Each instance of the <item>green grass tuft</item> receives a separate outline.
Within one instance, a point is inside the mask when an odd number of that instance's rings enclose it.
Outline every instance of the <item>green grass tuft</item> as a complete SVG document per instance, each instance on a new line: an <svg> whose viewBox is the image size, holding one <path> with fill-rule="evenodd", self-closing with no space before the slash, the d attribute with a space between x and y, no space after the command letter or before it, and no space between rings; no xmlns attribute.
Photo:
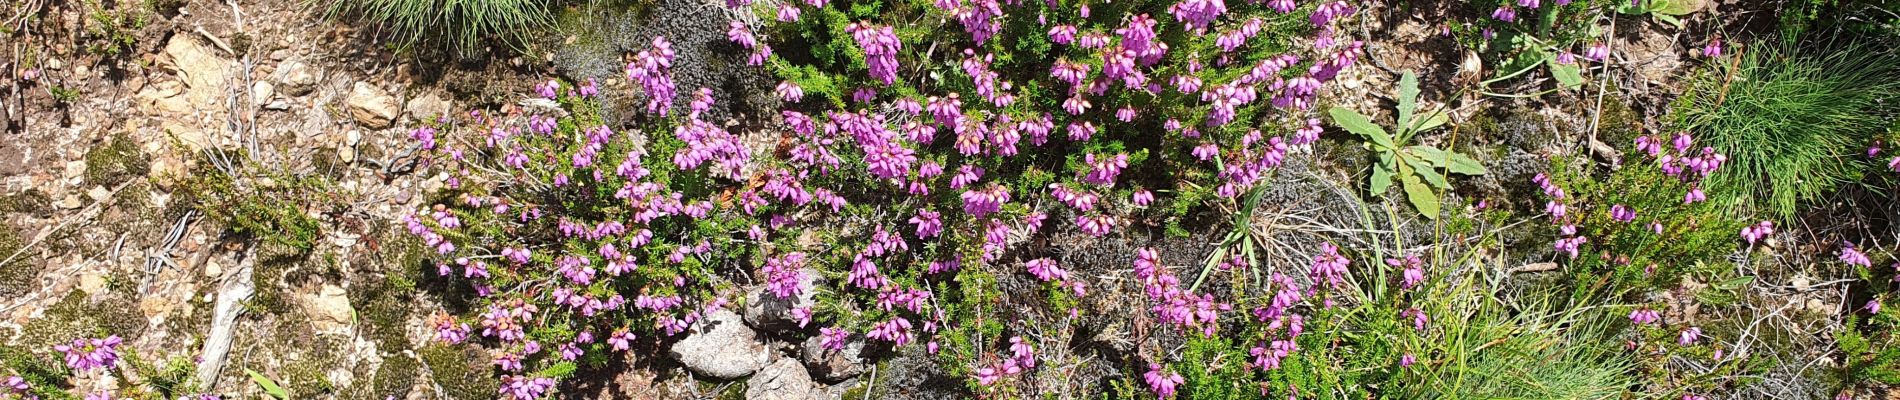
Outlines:
<svg viewBox="0 0 1900 400"><path fill-rule="evenodd" d="M1800 203L1815 200L1843 184L1858 180L1867 165L1864 151L1885 128L1896 110L1890 98L1900 91L1900 60L1892 52L1859 44L1766 44L1742 50L1737 59L1718 60L1716 68L1699 76L1686 97L1687 106L1682 117L1702 145L1711 146L1728 157L1728 163L1712 177L1713 193L1730 196L1731 204L1746 209L1768 211L1784 219L1793 215Z"/></svg>
<svg viewBox="0 0 1900 400"><path fill-rule="evenodd" d="M548 26L553 22L550 0L336 0L329 8L329 15L346 17L382 27L399 47L435 46L452 51L458 56L471 57L481 54L488 43L498 43L516 50L521 49L530 31Z"/></svg>

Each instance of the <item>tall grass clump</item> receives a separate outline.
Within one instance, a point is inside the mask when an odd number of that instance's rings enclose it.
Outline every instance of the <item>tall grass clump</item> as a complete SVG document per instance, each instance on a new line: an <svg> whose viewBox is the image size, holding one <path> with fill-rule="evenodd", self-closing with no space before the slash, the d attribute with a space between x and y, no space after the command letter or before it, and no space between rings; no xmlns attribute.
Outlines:
<svg viewBox="0 0 1900 400"><path fill-rule="evenodd" d="M1718 151L1728 155L1733 167L1715 175L1710 181L1717 194L1734 196L1730 205L1770 212L1783 219L1792 215L1800 202L1814 200L1842 184L1856 181L1866 169L1864 152L1885 129L1896 109L1889 99L1900 90L1900 60L1892 52L1857 43L1794 43L1768 44L1745 50L1732 58L1716 60L1710 72L1700 75L1684 97L1683 123Z"/></svg>
<svg viewBox="0 0 1900 400"><path fill-rule="evenodd" d="M379 27L392 39L398 48L407 49L419 46L430 46L449 51L459 57L475 57L483 51L486 44L495 43L518 50L524 43L528 32L548 25L553 21L550 0L335 0L328 8L329 16L347 18Z"/></svg>

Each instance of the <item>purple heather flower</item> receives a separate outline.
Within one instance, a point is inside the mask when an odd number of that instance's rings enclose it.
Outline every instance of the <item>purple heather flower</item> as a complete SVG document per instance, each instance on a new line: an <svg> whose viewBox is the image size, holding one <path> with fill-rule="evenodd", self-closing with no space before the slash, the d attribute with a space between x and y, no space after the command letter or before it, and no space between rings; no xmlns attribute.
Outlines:
<svg viewBox="0 0 1900 400"><path fill-rule="evenodd" d="M1629 318L1633 324L1642 325L1654 324L1660 321L1660 314L1658 311L1646 309L1638 309L1629 314Z"/></svg>
<svg viewBox="0 0 1900 400"><path fill-rule="evenodd" d="M886 85L894 84L898 66L896 55L901 48L901 43L890 26L876 26L854 21L844 29L850 34L865 54L870 76Z"/></svg>
<svg viewBox="0 0 1900 400"><path fill-rule="evenodd" d="M1867 302L1862 308L1862 309L1867 311L1870 314L1878 314L1881 308L1881 303L1879 299L1874 299Z"/></svg>
<svg viewBox="0 0 1900 400"><path fill-rule="evenodd" d="M1740 235L1744 238L1746 242L1752 245L1774 233L1772 222L1764 220L1755 225L1744 227L1741 231Z"/></svg>
<svg viewBox="0 0 1900 400"><path fill-rule="evenodd" d="M1052 259L1048 258L1039 258L1025 263L1026 269L1033 275L1045 282L1066 279L1067 272L1058 267L1056 262Z"/></svg>
<svg viewBox="0 0 1900 400"><path fill-rule="evenodd" d="M115 368L118 360L118 353L116 348L123 340L114 334L102 339L97 338L89 339L76 339L69 345L55 345L54 349L64 353L67 366L82 373L98 369L108 369Z"/></svg>
<svg viewBox="0 0 1900 400"><path fill-rule="evenodd" d="M1850 243L1844 243L1839 252L1839 260L1846 264L1856 266L1867 267L1871 266L1871 260L1864 254L1858 250Z"/></svg>
<svg viewBox="0 0 1900 400"><path fill-rule="evenodd" d="M1184 379L1180 374L1165 370L1161 364L1151 364L1148 372L1144 374L1144 380L1152 391L1162 398L1167 398L1171 397L1175 394L1177 386L1184 383Z"/></svg>
<svg viewBox="0 0 1900 400"><path fill-rule="evenodd" d="M783 101L795 103L801 101L804 94L802 88L796 84L790 81L783 81L775 88L775 93L782 97Z"/></svg>
<svg viewBox="0 0 1900 400"><path fill-rule="evenodd" d="M1410 353L1402 355L1399 365L1403 368L1408 367L1412 365L1416 362L1416 358Z"/></svg>
<svg viewBox="0 0 1900 400"><path fill-rule="evenodd" d="M1717 37L1711 39L1700 52L1703 57L1718 57L1722 55L1722 45L1721 38Z"/></svg>
<svg viewBox="0 0 1900 400"><path fill-rule="evenodd" d="M1594 43L1585 50L1584 58L1595 62L1601 62L1606 60L1610 54L1607 45L1600 41Z"/></svg>
<svg viewBox="0 0 1900 400"><path fill-rule="evenodd" d="M1627 223L1633 221L1636 217L1635 212L1626 206L1621 204L1612 205L1611 212L1612 219L1621 222Z"/></svg>
<svg viewBox="0 0 1900 400"><path fill-rule="evenodd" d="M1697 327L1689 327L1679 332L1678 344L1685 346L1693 345L1701 336L1701 330Z"/></svg>
<svg viewBox="0 0 1900 400"><path fill-rule="evenodd" d="M1148 206L1155 200L1155 196L1153 192L1145 189L1141 189L1134 192L1131 197L1131 202L1138 206Z"/></svg>

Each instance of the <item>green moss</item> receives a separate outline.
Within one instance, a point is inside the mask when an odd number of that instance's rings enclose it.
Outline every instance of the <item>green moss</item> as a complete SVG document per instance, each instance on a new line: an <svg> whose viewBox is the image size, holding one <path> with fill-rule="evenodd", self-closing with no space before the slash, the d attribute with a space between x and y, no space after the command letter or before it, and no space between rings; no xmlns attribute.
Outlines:
<svg viewBox="0 0 1900 400"><path fill-rule="evenodd" d="M53 210L50 196L37 189L28 189L19 193L4 196L0 196L0 213L23 213L42 217L49 216Z"/></svg>
<svg viewBox="0 0 1900 400"><path fill-rule="evenodd" d="M122 133L115 135L104 144L90 149L85 156L87 182L98 185L114 186L134 177L143 176L149 173L149 162L136 144Z"/></svg>
<svg viewBox="0 0 1900 400"><path fill-rule="evenodd" d="M478 350L460 346L453 347L439 344L432 344L419 350L418 354L426 366L436 385L441 387L448 398L469 400L492 398L499 388L498 382L487 372L488 359Z"/></svg>
<svg viewBox="0 0 1900 400"><path fill-rule="evenodd" d="M274 242L267 241L261 243L256 253L257 260L252 276L255 293L251 300L252 304L274 314L283 314L291 310L292 305L285 297L284 288L288 271L307 268L312 259L309 251L296 248Z"/></svg>
<svg viewBox="0 0 1900 400"><path fill-rule="evenodd" d="M38 276L39 270L32 261L38 257L31 254L22 253L12 261L0 265L0 297L9 298L23 294L30 290ZM0 222L0 261L21 250L24 243L13 228Z"/></svg>
<svg viewBox="0 0 1900 400"><path fill-rule="evenodd" d="M390 398L402 399L407 398L420 375L420 363L412 357L400 355L386 358L377 369L365 392L359 392L357 398L368 400L378 400Z"/></svg>
<svg viewBox="0 0 1900 400"><path fill-rule="evenodd" d="M116 334L129 342L143 334L146 322L140 313L135 299L130 294L111 294L96 302L88 301L86 292L73 290L59 301L45 310L43 315L30 321L23 327L16 343L29 349L48 348L56 344L67 343L74 339L103 337Z"/></svg>

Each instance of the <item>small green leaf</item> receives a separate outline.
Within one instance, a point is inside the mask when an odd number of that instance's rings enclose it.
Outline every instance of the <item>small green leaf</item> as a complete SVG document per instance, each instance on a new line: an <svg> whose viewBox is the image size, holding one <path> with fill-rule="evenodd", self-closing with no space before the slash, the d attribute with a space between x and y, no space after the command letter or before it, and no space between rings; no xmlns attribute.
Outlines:
<svg viewBox="0 0 1900 400"><path fill-rule="evenodd" d="M1450 186L1444 176L1436 171L1437 167L1433 166L1430 162L1424 160L1417 157L1401 157L1410 167L1411 172L1433 186L1442 189L1448 189Z"/></svg>
<svg viewBox="0 0 1900 400"><path fill-rule="evenodd" d="M1655 6L1652 7L1652 11L1657 14L1659 19L1663 16L1678 16L1690 14L1704 7L1703 0L1654 0Z"/></svg>
<svg viewBox="0 0 1900 400"><path fill-rule="evenodd" d="M1391 179L1393 174L1391 169L1381 166L1374 166L1370 180L1370 194L1374 196L1380 195L1389 189L1392 183Z"/></svg>
<svg viewBox="0 0 1900 400"><path fill-rule="evenodd" d="M1577 65L1573 64L1564 64L1559 62L1554 58L1550 58L1546 63L1553 75L1563 87L1573 89L1579 87L1585 82Z"/></svg>
<svg viewBox="0 0 1900 400"><path fill-rule="evenodd" d="M283 388L275 382L262 374L248 368L244 372L249 375L253 382L265 391L265 393L279 400L285 400L289 398L289 393Z"/></svg>
<svg viewBox="0 0 1900 400"><path fill-rule="evenodd" d="M1413 71L1405 71L1402 76L1399 85L1398 100L1398 123L1408 126L1415 126L1413 119L1417 106L1416 100L1420 93L1416 75Z"/></svg>
<svg viewBox="0 0 1900 400"><path fill-rule="evenodd" d="M1656 19L1673 26L1679 29L1683 27L1683 22L1674 16L1658 12L1652 14Z"/></svg>
<svg viewBox="0 0 1900 400"><path fill-rule="evenodd" d="M1423 182L1413 176L1404 176L1402 182L1408 199L1417 210L1428 219L1436 220L1440 212L1440 203L1435 193Z"/></svg>
<svg viewBox="0 0 1900 400"><path fill-rule="evenodd" d="M1367 117L1352 110L1341 107L1333 107L1329 112L1335 124L1347 130L1364 136L1383 149L1390 149L1394 148L1391 138L1382 128L1375 124Z"/></svg>
<svg viewBox="0 0 1900 400"><path fill-rule="evenodd" d="M1753 282L1755 278L1752 276L1741 276L1739 277L1719 282L1713 285L1716 288L1723 290L1737 290L1745 287L1749 284Z"/></svg>
<svg viewBox="0 0 1900 400"><path fill-rule="evenodd" d="M1439 110L1434 110L1423 117L1413 129L1412 132L1416 133L1429 131L1447 123L1449 118L1448 114Z"/></svg>
<svg viewBox="0 0 1900 400"><path fill-rule="evenodd" d="M1450 172L1467 175L1484 175L1489 172L1484 168L1480 162L1462 153L1454 152L1450 152L1450 164L1448 168Z"/></svg>
<svg viewBox="0 0 1900 400"><path fill-rule="evenodd" d="M1416 145L1405 148L1405 151L1410 153L1418 158L1428 162L1432 165L1441 168L1445 167L1448 161L1448 157L1444 151L1428 145Z"/></svg>

